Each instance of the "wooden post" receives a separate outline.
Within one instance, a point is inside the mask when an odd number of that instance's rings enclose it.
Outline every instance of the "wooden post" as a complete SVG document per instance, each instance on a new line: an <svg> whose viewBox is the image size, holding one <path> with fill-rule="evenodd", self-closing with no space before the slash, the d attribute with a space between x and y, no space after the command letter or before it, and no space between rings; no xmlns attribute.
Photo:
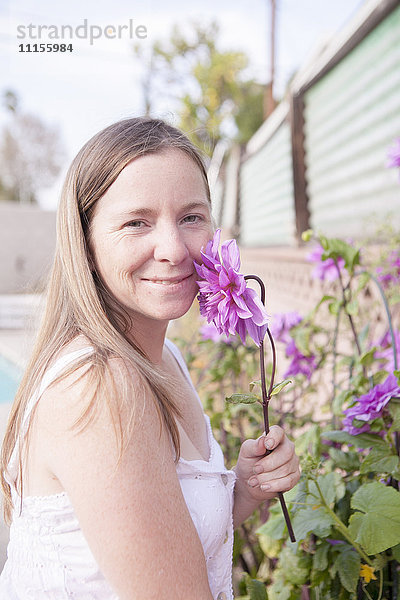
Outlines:
<svg viewBox="0 0 400 600"><path fill-rule="evenodd" d="M269 50L270 72L269 82L265 86L263 108L264 119L267 119L274 110L276 106L274 96L275 63L275 33L276 27L275 23L276 19L276 0L269 0L271 10L270 39Z"/></svg>
<svg viewBox="0 0 400 600"><path fill-rule="evenodd" d="M304 100L302 94L292 93L290 100L290 113L291 136L294 193L295 211L296 235L297 244L302 245L301 234L310 227L310 215L308 205L308 200L306 180L305 150L304 145Z"/></svg>

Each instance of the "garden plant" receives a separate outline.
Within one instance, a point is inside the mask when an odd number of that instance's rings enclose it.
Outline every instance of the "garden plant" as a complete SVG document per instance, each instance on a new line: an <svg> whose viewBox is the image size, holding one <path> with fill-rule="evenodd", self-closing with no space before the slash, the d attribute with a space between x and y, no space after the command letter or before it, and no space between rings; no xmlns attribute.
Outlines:
<svg viewBox="0 0 400 600"><path fill-rule="evenodd" d="M264 374L260 375L259 346L266 333L275 340L278 353L278 384L273 386L275 366L272 352L266 352L265 380L270 396L270 422L280 424L294 440L302 463L302 476L298 485L285 496L296 541L290 541L288 525L279 502L267 504L236 531L234 551L236 597L245 600L357 600L363 598L377 600L395 600L400 597L400 493L400 375L397 359L400 351L399 312L400 255L398 235L374 260L367 247L359 248L353 243L306 232L303 239L315 245L308 259L314 263L313 277L324 282L328 289L311 312L304 316L292 312L270 317L268 330L261 303L255 291L243 286L234 245L224 244L228 279L214 290L203 269L199 266L201 312L210 320L201 327L202 338L183 341L194 379L229 463L246 436L258 437L264 428L265 404L262 391ZM228 299L221 311L222 290L236 290L246 303L235 317L228 309ZM207 268L215 267L219 239L215 239ZM255 316L256 323L245 316L246 305Z"/></svg>

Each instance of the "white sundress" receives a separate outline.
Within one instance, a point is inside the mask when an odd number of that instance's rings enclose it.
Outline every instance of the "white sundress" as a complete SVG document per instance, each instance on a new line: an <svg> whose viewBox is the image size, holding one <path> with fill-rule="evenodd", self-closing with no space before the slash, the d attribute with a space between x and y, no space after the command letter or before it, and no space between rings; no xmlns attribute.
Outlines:
<svg viewBox="0 0 400 600"><path fill-rule="evenodd" d="M0 599L5 600L118 600L117 596L103 576L81 530L71 502L65 492L46 496L24 496L22 502L16 490L15 485L18 469L18 451L17 446L12 455L7 473L7 478L11 486L14 509L6 562L0 577ZM209 417L205 414L210 452L209 460L187 460L180 458L176 468L183 495L202 544L205 557L210 587L214 600L233 600L232 574L233 524L232 517L235 473L225 468L222 450L212 434ZM66 366L81 357L92 352L92 347L87 347L61 357L45 374L38 392L33 395L26 409L21 435L25 436L32 410L47 387ZM166 339L166 344L173 354L184 373L193 387L185 362L175 345Z"/></svg>

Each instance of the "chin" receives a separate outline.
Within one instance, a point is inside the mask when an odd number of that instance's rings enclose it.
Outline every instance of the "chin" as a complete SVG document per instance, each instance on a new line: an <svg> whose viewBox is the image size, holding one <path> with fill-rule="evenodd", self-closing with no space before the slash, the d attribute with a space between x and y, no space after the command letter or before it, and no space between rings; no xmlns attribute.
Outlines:
<svg viewBox="0 0 400 600"><path fill-rule="evenodd" d="M165 320L175 320L185 315L190 309L193 303L193 299L190 303L189 301L184 304L183 303L179 306L174 307L173 309L169 311L165 311ZM163 319L163 317L160 318Z"/></svg>

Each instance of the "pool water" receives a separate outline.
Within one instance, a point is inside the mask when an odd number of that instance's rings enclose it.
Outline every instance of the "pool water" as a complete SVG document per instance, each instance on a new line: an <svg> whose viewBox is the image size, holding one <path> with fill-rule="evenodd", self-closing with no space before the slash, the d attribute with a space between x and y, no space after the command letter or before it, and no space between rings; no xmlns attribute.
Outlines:
<svg viewBox="0 0 400 600"><path fill-rule="evenodd" d="M20 368L0 355L0 404L12 402L16 393L22 373Z"/></svg>

